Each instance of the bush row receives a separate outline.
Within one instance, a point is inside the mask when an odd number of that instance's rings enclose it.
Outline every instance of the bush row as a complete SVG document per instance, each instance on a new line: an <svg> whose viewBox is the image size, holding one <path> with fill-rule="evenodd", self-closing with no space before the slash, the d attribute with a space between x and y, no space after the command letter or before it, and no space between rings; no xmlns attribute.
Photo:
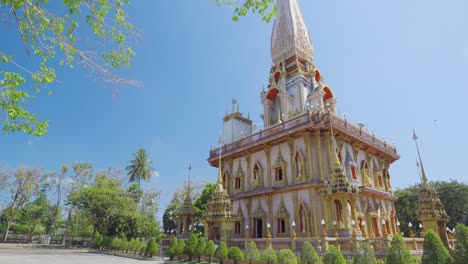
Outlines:
<svg viewBox="0 0 468 264"><path fill-rule="evenodd" d="M132 238L129 240L123 235L120 237L103 237L102 235L98 235L94 241L94 245L96 249L106 251L115 251L130 254L134 254L151 257L158 251L159 245L154 237L153 237L148 240L142 237L138 238Z"/></svg>

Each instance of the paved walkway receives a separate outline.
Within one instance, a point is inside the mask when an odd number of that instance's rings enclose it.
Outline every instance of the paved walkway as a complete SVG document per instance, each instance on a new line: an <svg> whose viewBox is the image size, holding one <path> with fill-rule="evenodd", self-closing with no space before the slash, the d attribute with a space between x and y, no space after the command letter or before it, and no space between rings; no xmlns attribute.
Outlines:
<svg viewBox="0 0 468 264"><path fill-rule="evenodd" d="M159 264L163 263L162 261L146 260L138 260L101 254L89 253L87 249L46 249L24 248L12 248L4 249L0 249L0 263L5 264L16 264L20 263L25 264L50 264L54 263L67 264L93 264L97 263L102 264L130 264L134 263L145 264Z"/></svg>

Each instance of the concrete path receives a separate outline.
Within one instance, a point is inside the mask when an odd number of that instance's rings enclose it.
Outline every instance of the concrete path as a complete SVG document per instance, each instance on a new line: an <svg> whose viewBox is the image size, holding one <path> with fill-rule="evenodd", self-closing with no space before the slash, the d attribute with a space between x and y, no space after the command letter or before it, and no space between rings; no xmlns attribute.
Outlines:
<svg viewBox="0 0 468 264"><path fill-rule="evenodd" d="M0 248L0 263L3 264L54 264L52 263L62 264L128 264L136 263L143 264L160 264L164 262L160 261L152 261L138 260L101 254L89 253L87 249L46 249L24 248Z"/></svg>

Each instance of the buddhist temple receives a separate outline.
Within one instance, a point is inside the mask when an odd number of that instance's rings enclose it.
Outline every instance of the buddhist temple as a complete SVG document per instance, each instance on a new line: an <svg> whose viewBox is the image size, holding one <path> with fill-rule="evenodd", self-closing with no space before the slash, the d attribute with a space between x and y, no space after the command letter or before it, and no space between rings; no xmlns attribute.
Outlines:
<svg viewBox="0 0 468 264"><path fill-rule="evenodd" d="M314 51L311 38L301 13L297 0L278 0L276 17L273 26L270 45L272 65L268 78L268 85L259 91L263 112L263 128L254 128L251 120L240 113L238 106L223 118L222 145L210 151L208 162L219 170L217 185L204 219L206 238L224 238L232 245L243 245L245 239L255 239L260 248L265 237L276 248L285 247L290 239L323 241L327 238L339 239L360 238L385 238L398 231L397 219L390 180L390 165L400 158L395 147L372 133L362 123L356 124L337 114L335 95L314 61Z"/></svg>

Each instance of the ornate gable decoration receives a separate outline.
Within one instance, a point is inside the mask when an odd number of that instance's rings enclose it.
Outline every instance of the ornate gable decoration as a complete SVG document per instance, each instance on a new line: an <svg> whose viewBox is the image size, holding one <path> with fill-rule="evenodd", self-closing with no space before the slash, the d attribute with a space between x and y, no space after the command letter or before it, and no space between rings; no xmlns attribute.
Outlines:
<svg viewBox="0 0 468 264"><path fill-rule="evenodd" d="M261 203L259 200L257 208L252 214L252 218L263 219L261 218L266 218L266 214L261 205Z"/></svg>
<svg viewBox="0 0 468 264"><path fill-rule="evenodd" d="M276 213L275 218L278 218L289 219L290 215L285 206L284 203L283 199L281 198L280 206L279 207Z"/></svg>
<svg viewBox="0 0 468 264"><path fill-rule="evenodd" d="M277 5L277 17L274 22L271 40L271 53L272 59L275 64L278 64L283 61L296 54L307 60L312 61L313 52L312 43L299 7L297 0L278 0Z"/></svg>

